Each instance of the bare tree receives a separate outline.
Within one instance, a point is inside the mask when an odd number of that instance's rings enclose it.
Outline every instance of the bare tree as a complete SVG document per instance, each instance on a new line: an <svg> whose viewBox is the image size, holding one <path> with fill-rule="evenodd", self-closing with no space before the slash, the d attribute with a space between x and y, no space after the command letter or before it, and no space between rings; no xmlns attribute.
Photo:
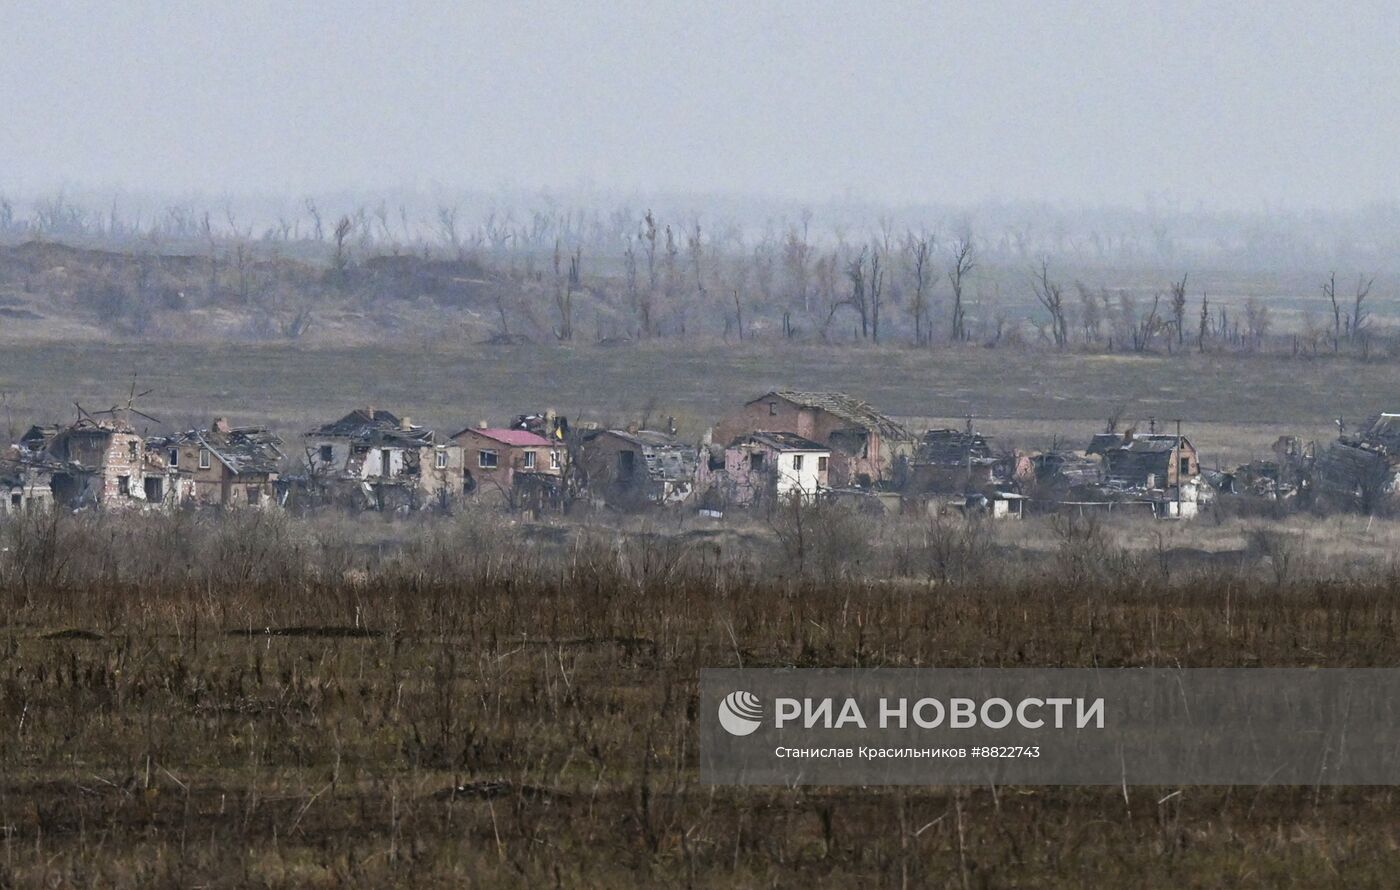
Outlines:
<svg viewBox="0 0 1400 890"><path fill-rule="evenodd" d="M861 253L847 266L847 276L851 286L851 291L844 304L851 307L859 315L861 326L861 335L863 339L869 337L869 306L865 280L865 268L866 250L862 249Z"/></svg>
<svg viewBox="0 0 1400 890"><path fill-rule="evenodd" d="M916 237L911 231L906 237L906 251L909 256L914 286L910 302L910 311L914 324L916 345L923 345L925 340L924 320L928 313L928 292L930 288L930 264L932 245L929 236L922 234Z"/></svg>
<svg viewBox="0 0 1400 890"><path fill-rule="evenodd" d="M1176 339L1179 346L1184 344L1184 329L1186 306L1187 302L1186 293L1187 276L1184 274L1182 279L1178 282L1174 282L1170 285L1171 297L1170 304L1176 335Z"/></svg>
<svg viewBox="0 0 1400 890"><path fill-rule="evenodd" d="M1048 259L1042 259L1040 274L1032 279L1032 286L1039 303L1050 314L1053 342L1058 349L1064 349L1068 342L1069 333L1061 286L1050 279L1048 271Z"/></svg>
<svg viewBox="0 0 1400 890"><path fill-rule="evenodd" d="M1350 340L1354 343L1365 338L1366 330L1369 324L1369 313L1364 304L1374 282L1374 277L1365 280L1363 276L1358 277L1348 334Z"/></svg>
<svg viewBox="0 0 1400 890"><path fill-rule="evenodd" d="M581 246L569 257L569 267L566 276L562 264L563 257L560 243L556 238L553 260L555 283L555 297L556 309L559 315L559 325L554 333L559 341L571 341L573 334L573 295L580 287Z"/></svg>
<svg viewBox="0 0 1400 890"><path fill-rule="evenodd" d="M1247 300L1245 309L1246 323L1246 347L1252 351L1261 348L1268 331L1271 322L1269 310L1266 304L1256 296L1252 296Z"/></svg>
<svg viewBox="0 0 1400 890"><path fill-rule="evenodd" d="M872 338L877 344L879 341L879 330L881 311L885 296L885 271L881 263L882 251L878 245L872 248L872 256L869 285L867 289L872 324L871 329Z"/></svg>
<svg viewBox="0 0 1400 890"><path fill-rule="evenodd" d="M1154 338L1166 325L1159 312L1161 293L1154 295L1152 306L1147 316L1132 328L1132 340L1134 351L1139 353L1148 351Z"/></svg>
<svg viewBox="0 0 1400 890"><path fill-rule="evenodd" d="M334 250L333 255L333 268L338 283L344 283L349 262L346 242L355 226L349 216L342 216L335 226L333 233Z"/></svg>
<svg viewBox="0 0 1400 890"><path fill-rule="evenodd" d="M703 244L700 224L696 221L692 233L687 236L687 245L695 280L695 285L697 297L702 306L704 302L706 293L702 272Z"/></svg>
<svg viewBox="0 0 1400 890"><path fill-rule="evenodd" d="M1101 335L1102 317L1103 309L1107 302L1107 295L1104 293L1104 303L1100 303L1099 294L1080 282L1076 282L1076 288L1079 296L1080 306L1079 311L1080 325L1084 343L1089 345L1097 342Z"/></svg>
<svg viewBox="0 0 1400 890"><path fill-rule="evenodd" d="M1210 322L1210 312L1208 298L1205 292L1203 291L1201 302L1197 340L1198 351L1204 355L1206 338L1209 332Z"/></svg>
<svg viewBox="0 0 1400 890"><path fill-rule="evenodd" d="M1334 271L1322 286L1323 294L1330 302L1333 317L1332 336L1333 353L1339 353L1342 328L1342 312L1338 298L1336 286L1336 275Z"/></svg>
<svg viewBox="0 0 1400 890"><path fill-rule="evenodd" d="M438 230L440 238L450 249L454 257L458 260L462 259L462 244L458 226L458 207L442 205L438 209Z"/></svg>
<svg viewBox="0 0 1400 890"><path fill-rule="evenodd" d="M649 325L649 303L642 297L638 277L638 265L634 242L632 237L628 236L624 253L624 262L626 289L628 304L641 326L641 336L645 336L646 329Z"/></svg>
<svg viewBox="0 0 1400 890"><path fill-rule="evenodd" d="M813 249L809 241L808 231L811 215L809 211L804 211L801 229L794 225L789 229L784 244L784 264L788 284L791 289L789 306L800 307L804 314L810 314L811 308L809 285L810 275L809 264ZM784 336L791 338L793 331L789 312L784 311Z"/></svg>
<svg viewBox="0 0 1400 890"><path fill-rule="evenodd" d="M964 288L967 278L975 268L972 240L969 235L965 235L952 245L953 262L949 272L949 277L953 294L952 319L950 339L956 342L968 340L964 300Z"/></svg>
<svg viewBox="0 0 1400 890"><path fill-rule="evenodd" d="M313 227L315 240L319 242L324 240L324 233L322 217L318 207L313 199L309 197L304 200L304 205L313 222Z"/></svg>

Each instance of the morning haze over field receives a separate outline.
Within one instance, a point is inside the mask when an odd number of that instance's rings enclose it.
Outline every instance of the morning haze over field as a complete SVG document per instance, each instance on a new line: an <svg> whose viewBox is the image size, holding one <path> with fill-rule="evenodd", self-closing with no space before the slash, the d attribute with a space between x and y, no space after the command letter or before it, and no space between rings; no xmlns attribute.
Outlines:
<svg viewBox="0 0 1400 890"><path fill-rule="evenodd" d="M1394 883L1395 796L1389 787L1140 786L1125 761L1114 787L951 785L929 760L912 787L704 786L700 672L710 669L1094 668L1383 668L1398 664L1400 509L1400 7L1390 3L713 3L16 2L0 19L0 887L682 886L691 887L1381 887Z"/></svg>

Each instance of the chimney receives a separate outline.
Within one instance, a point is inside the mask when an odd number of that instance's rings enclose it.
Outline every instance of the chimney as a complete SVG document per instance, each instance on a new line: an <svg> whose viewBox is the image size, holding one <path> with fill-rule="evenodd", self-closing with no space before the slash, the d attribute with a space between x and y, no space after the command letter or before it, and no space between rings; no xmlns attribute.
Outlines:
<svg viewBox="0 0 1400 890"><path fill-rule="evenodd" d="M639 430L639 426L637 422L632 422L628 424L626 429L628 433L632 434L636 434Z"/></svg>
<svg viewBox="0 0 1400 890"><path fill-rule="evenodd" d="M478 421L478 429L487 429L488 425L487 421L483 419Z"/></svg>
<svg viewBox="0 0 1400 890"><path fill-rule="evenodd" d="M400 426L402 430L407 431L412 429L411 417L405 416L401 420Z"/></svg>
<svg viewBox="0 0 1400 890"><path fill-rule="evenodd" d="M371 404L362 409L369 420L373 421L375 416L376 408Z"/></svg>
<svg viewBox="0 0 1400 890"><path fill-rule="evenodd" d="M672 436L676 435L677 431L677 425L674 416L668 416L668 433Z"/></svg>
<svg viewBox="0 0 1400 890"><path fill-rule="evenodd" d="M219 417L214 420L212 427L213 432L223 435L230 433L230 425L226 418Z"/></svg>

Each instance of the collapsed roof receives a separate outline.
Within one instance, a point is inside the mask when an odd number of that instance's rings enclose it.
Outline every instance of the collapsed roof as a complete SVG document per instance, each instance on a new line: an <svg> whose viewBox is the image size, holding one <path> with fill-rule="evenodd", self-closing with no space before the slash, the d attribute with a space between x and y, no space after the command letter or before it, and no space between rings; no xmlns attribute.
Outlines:
<svg viewBox="0 0 1400 890"><path fill-rule="evenodd" d="M907 439L912 438L908 430L900 424L878 411L867 403L841 392L821 392L786 390L778 390L755 400L759 401L775 396L801 407L822 410L838 417L854 426L880 435L889 439Z"/></svg>
<svg viewBox="0 0 1400 890"><path fill-rule="evenodd" d="M996 462L988 438L978 433L951 429L940 429L927 431L913 454L913 463L939 466L962 467L969 465L990 465Z"/></svg>
<svg viewBox="0 0 1400 890"><path fill-rule="evenodd" d="M433 446L437 440L433 430L411 424L408 418L402 418L386 410L367 407L353 411L336 421L323 425L305 434L311 439L345 439L355 444L376 447L396 447L411 448Z"/></svg>
<svg viewBox="0 0 1400 890"><path fill-rule="evenodd" d="M749 442L756 442L778 451L830 452L831 448L794 433L778 431L758 431L736 438L729 447L736 447Z"/></svg>
<svg viewBox="0 0 1400 890"><path fill-rule="evenodd" d="M221 428L217 422L214 428L181 432L173 435L148 439L147 446L155 448L169 448L196 444L206 449L235 475L274 473L284 456L281 439L263 427Z"/></svg>

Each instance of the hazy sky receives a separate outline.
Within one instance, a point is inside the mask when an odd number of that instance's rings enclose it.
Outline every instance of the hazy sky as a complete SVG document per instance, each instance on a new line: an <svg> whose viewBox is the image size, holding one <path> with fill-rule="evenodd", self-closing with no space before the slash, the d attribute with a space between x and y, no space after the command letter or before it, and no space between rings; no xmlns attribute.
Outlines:
<svg viewBox="0 0 1400 890"><path fill-rule="evenodd" d="M1400 197L1400 3L1101 3L1044 2L719 4L710 2L436 3L67 2L0 0L0 190L31 192L61 185L162 191L303 193L412 186L595 188L738 193L817 200L853 193L889 202L968 202L992 198L1140 205L1148 194L1216 208L1256 209L1267 204L1341 209Z"/></svg>

